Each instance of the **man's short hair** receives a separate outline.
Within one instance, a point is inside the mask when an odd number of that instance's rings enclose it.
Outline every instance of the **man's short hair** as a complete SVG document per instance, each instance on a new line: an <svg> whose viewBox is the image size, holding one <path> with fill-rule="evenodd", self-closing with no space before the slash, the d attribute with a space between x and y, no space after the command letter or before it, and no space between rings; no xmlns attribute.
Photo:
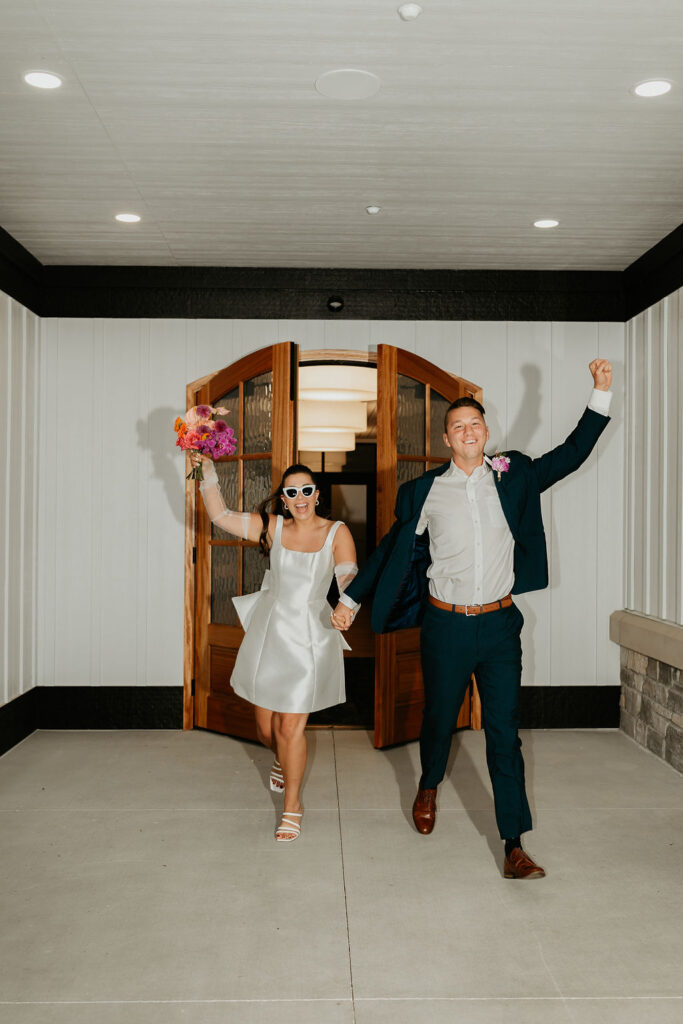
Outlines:
<svg viewBox="0 0 683 1024"><path fill-rule="evenodd" d="M446 411L444 418L444 432L447 432L448 426L448 420L450 412L456 409L467 407L472 407L478 410L484 419L485 415L485 409L477 400L470 396L464 396L452 402Z"/></svg>

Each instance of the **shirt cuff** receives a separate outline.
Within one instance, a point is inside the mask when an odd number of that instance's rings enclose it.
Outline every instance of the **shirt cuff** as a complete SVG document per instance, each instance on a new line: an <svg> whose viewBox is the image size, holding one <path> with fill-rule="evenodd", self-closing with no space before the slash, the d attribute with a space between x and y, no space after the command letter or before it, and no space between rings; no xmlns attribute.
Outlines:
<svg viewBox="0 0 683 1024"><path fill-rule="evenodd" d="M612 397L612 392L593 389L590 400L587 407L604 416L608 416Z"/></svg>
<svg viewBox="0 0 683 1024"><path fill-rule="evenodd" d="M354 610L358 607L358 603L348 596L342 593L339 598L340 602L352 610Z"/></svg>

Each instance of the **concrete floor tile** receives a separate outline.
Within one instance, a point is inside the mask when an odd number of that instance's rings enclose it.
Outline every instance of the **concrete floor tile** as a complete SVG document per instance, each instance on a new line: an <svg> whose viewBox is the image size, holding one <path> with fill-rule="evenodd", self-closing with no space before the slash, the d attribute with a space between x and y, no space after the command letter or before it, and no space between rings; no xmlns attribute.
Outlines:
<svg viewBox="0 0 683 1024"><path fill-rule="evenodd" d="M670 951L680 946L683 900L679 886L673 884L683 859L683 810L586 810L542 812L540 827L525 840L527 847L538 856L548 873L529 896L526 883L511 882L505 890L505 905L513 918L533 931L545 962L563 995L581 997L621 995L633 996L682 995L680 961Z"/></svg>
<svg viewBox="0 0 683 1024"><path fill-rule="evenodd" d="M419 748L416 742L384 750L373 749L371 733L354 732L350 740L337 746L340 806L344 808L389 808L400 806L411 809L420 776ZM445 780L439 789L439 806L493 811L493 799L485 761L483 734L459 733L454 739Z"/></svg>
<svg viewBox="0 0 683 1024"><path fill-rule="evenodd" d="M0 859L7 871L2 903L3 928L0 937L0 989L4 999L80 1000L238 998L299 998L350 997L348 948L337 812L323 810L306 812L303 836L293 844L276 844L273 834L277 819L273 811L227 811L133 810L120 812L36 811L3 812Z"/></svg>
<svg viewBox="0 0 683 1024"><path fill-rule="evenodd" d="M571 1024L679 1024L683 1017L683 994L678 998L606 998L597 1000L587 999L568 999L566 1003L570 1016Z"/></svg>
<svg viewBox="0 0 683 1024"><path fill-rule="evenodd" d="M273 755L261 745L205 731L156 730L122 731L38 731L1 758L3 785L0 794L0 809L72 807L99 809L123 807L261 808L281 798L268 790L268 777ZM307 807L337 808L337 799L332 731L311 729L308 735L309 757L304 789L304 802Z"/></svg>
<svg viewBox="0 0 683 1024"><path fill-rule="evenodd" d="M360 997L553 996L559 993L538 951L533 932L508 913L505 903L506 887L512 884L503 878L486 839L473 828L465 811L442 810L437 831L427 838L410 829L401 811L343 811L342 816L343 847L349 927L355 996ZM540 898L528 882L530 900Z"/></svg>
<svg viewBox="0 0 683 1024"><path fill-rule="evenodd" d="M573 1024L569 1011L560 997L553 999L457 999L371 1000L357 999L355 1004L356 1010L356 1024Z"/></svg>
<svg viewBox="0 0 683 1024"><path fill-rule="evenodd" d="M564 807L626 808L683 807L683 788L680 775L668 765L635 743L618 730L538 730L521 732L530 793L536 809ZM469 732L462 737L476 735Z"/></svg>
<svg viewBox="0 0 683 1024"><path fill-rule="evenodd" d="M683 807L683 790L679 774L635 744L617 730L572 731L558 730L524 730L520 733L526 769L528 795L533 810L560 807ZM337 745L340 804L347 808L389 808L398 804L408 808L412 805L420 774L418 743L412 743L382 751L373 749L371 733L357 731L349 734L349 740ZM438 795L439 806L493 812L493 799L485 758L485 737L483 732L461 731L454 736L446 774Z"/></svg>
<svg viewBox="0 0 683 1024"><path fill-rule="evenodd" d="M502 844L497 835L481 734L460 733L454 741L448 777L440 788L437 827L429 838L415 832L410 811L419 772L417 744L376 752L367 733L317 730L309 734L312 763L304 794L303 838L290 845L274 843L282 799L266 789L270 753L258 746L201 731L37 732L0 759L0 1024L233 1024L262 1024L266 1019L319 1024L352 1024L350 954L358 1024L430 1022L549 1024L672 1024L683 1018L680 948L683 789L680 776L617 732L536 732L522 734L536 822L524 845L549 873L543 881L519 882L502 879Z"/></svg>
<svg viewBox="0 0 683 1024"><path fill-rule="evenodd" d="M173 1003L166 1002L154 1003L134 1002L104 1003L0 1004L0 1024L271 1024L276 1021L280 1024L353 1024L353 1006L350 999L343 1001L328 1000L286 1001L183 1002Z"/></svg>

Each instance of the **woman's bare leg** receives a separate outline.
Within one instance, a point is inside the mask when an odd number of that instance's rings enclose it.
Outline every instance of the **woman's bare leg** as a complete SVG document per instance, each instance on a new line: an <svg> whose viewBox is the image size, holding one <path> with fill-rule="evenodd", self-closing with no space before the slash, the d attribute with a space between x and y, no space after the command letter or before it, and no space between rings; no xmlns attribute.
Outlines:
<svg viewBox="0 0 683 1024"><path fill-rule="evenodd" d="M277 752L273 730L273 711L266 709L255 705L255 720L257 735L260 742L265 746L273 751L277 757Z"/></svg>
<svg viewBox="0 0 683 1024"><path fill-rule="evenodd" d="M300 790L304 775L306 764L307 746L305 732L308 714L282 713L276 712L273 716L273 728L279 759L282 766L285 782L284 812L301 812Z"/></svg>

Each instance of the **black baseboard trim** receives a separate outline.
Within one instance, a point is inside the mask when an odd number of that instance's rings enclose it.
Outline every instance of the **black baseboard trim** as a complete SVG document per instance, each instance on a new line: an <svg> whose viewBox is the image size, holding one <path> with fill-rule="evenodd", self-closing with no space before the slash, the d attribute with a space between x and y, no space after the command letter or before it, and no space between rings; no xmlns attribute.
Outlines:
<svg viewBox="0 0 683 1024"><path fill-rule="evenodd" d="M182 729L183 691L182 686L103 686L99 687L58 686L34 688L0 708L0 756L38 729ZM520 727L526 729L619 728L620 686L526 686L521 689ZM354 700L350 693L351 701L316 717L325 724L372 729L370 703L356 695L357 707L352 715ZM372 685L371 676L366 673L368 688Z"/></svg>
<svg viewBox="0 0 683 1024"><path fill-rule="evenodd" d="M520 727L524 729L541 729L618 728L620 715L619 708L621 686L564 685L560 686L522 686L520 701Z"/></svg>
<svg viewBox="0 0 683 1024"><path fill-rule="evenodd" d="M183 710L183 686L56 686L38 688L37 728L46 729L171 729L182 728Z"/></svg>
<svg viewBox="0 0 683 1024"><path fill-rule="evenodd" d="M0 756L19 743L33 732L37 727L38 690L35 688L13 699L0 708Z"/></svg>

